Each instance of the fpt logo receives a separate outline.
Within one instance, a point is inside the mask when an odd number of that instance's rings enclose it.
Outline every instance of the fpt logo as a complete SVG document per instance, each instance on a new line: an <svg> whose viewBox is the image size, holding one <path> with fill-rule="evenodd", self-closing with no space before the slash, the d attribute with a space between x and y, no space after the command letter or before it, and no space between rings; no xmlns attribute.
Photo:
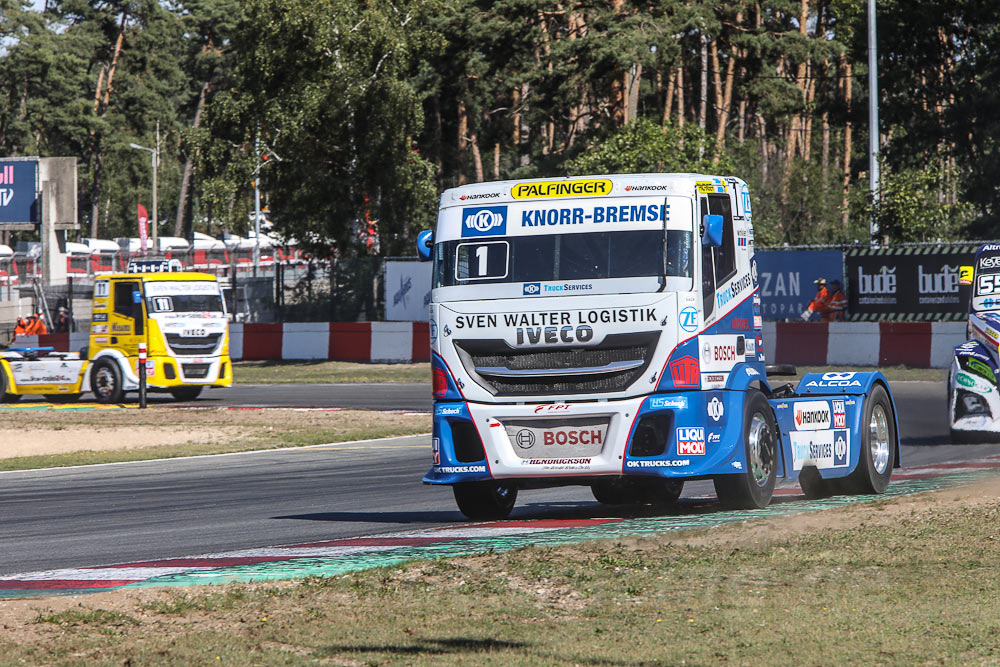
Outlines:
<svg viewBox="0 0 1000 667"><path fill-rule="evenodd" d="M462 237L506 235L507 206L502 206L488 207L464 208L462 214Z"/></svg>
<svg viewBox="0 0 1000 667"><path fill-rule="evenodd" d="M531 296L538 295L541 290L541 284L537 282L532 283L523 283L523 295L527 296Z"/></svg>
<svg viewBox="0 0 1000 667"><path fill-rule="evenodd" d="M681 329L686 332L695 332L698 328L698 311L695 307L689 306L682 309L678 316L678 323Z"/></svg>

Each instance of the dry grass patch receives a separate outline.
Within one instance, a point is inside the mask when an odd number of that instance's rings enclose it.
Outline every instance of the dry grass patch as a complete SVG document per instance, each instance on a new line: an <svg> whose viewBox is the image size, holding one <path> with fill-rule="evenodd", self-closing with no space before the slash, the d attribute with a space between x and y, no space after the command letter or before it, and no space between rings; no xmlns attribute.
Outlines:
<svg viewBox="0 0 1000 667"><path fill-rule="evenodd" d="M398 413L347 410L247 409L154 407L144 410L133 409L80 411L56 410L0 410L0 469L19 469L242 451L424 433L431 431L430 416Z"/></svg>
<svg viewBox="0 0 1000 667"><path fill-rule="evenodd" d="M301 664L317 662L336 664L716 664L720 663L813 664L994 664L1000 660L1000 581L996 566L1000 553L1000 480L979 485L800 515L658 536L592 542L563 548L530 548L506 554L419 562L325 579L198 589L126 590L76 598L0 602L0 646L7 661L34 664Z"/></svg>

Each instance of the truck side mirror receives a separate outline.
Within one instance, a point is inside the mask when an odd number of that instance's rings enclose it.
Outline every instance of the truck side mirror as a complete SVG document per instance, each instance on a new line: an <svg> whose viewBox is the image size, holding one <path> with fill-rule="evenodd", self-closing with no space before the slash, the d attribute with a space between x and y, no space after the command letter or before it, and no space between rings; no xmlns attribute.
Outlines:
<svg viewBox="0 0 1000 667"><path fill-rule="evenodd" d="M722 246L724 217L716 214L707 214L703 216L702 229L702 244L709 246Z"/></svg>
<svg viewBox="0 0 1000 667"><path fill-rule="evenodd" d="M961 266L959 269L959 285L971 285L973 281L974 266Z"/></svg>
<svg viewBox="0 0 1000 667"><path fill-rule="evenodd" d="M419 233L416 241L418 256L421 261L428 261L432 259L432 255L431 250L433 246L433 230L424 230Z"/></svg>

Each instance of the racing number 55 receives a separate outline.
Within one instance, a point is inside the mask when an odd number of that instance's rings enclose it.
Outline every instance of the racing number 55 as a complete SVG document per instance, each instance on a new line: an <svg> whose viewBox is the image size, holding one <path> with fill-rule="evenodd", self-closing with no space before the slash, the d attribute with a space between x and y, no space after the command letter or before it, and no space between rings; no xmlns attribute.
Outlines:
<svg viewBox="0 0 1000 667"><path fill-rule="evenodd" d="M977 294L979 295L1000 294L1000 273L996 274L979 275L977 283Z"/></svg>

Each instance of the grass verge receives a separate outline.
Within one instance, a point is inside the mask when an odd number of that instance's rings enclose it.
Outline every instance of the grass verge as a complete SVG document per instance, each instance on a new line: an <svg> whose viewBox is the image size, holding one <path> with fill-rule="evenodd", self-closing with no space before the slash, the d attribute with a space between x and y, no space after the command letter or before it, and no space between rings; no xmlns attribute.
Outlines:
<svg viewBox="0 0 1000 667"><path fill-rule="evenodd" d="M348 410L327 410L307 411L279 409L259 410L229 410L222 408L187 410L161 407L144 410L76 411L5 411L0 414L0 470L17 470L237 452L429 433L432 419L427 415Z"/></svg>
<svg viewBox="0 0 1000 667"><path fill-rule="evenodd" d="M418 664L716 664L720 663L839 664L995 664L1000 657L1000 606L988 602L1000 596L996 565L1000 552L998 483L964 498L925 494L776 520L755 521L695 532L550 548L533 547L506 554L421 562L336 577L281 584L235 585L216 589L119 591L76 600L18 601L24 608L20 615L8 613L0 627L0 648L9 663L48 664Z"/></svg>
<svg viewBox="0 0 1000 667"><path fill-rule="evenodd" d="M236 383L251 384L322 383L343 383L430 382L430 363L373 364L335 361L239 361L234 363L234 379Z"/></svg>

